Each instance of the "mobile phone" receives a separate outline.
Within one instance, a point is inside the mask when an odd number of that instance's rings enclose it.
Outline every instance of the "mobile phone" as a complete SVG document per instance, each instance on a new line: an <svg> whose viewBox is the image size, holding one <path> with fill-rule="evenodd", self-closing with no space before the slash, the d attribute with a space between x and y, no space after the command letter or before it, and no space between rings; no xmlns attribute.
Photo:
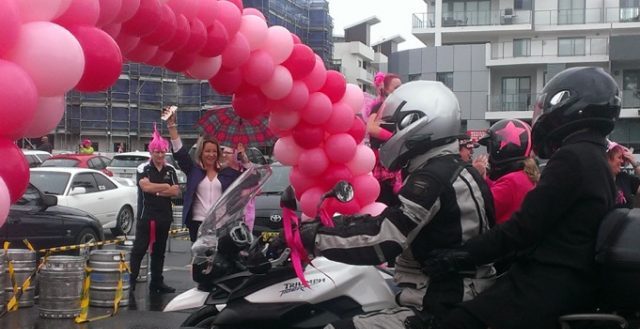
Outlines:
<svg viewBox="0 0 640 329"><path fill-rule="evenodd" d="M170 106L170 107L163 109L161 116L161 120L165 121L174 114L177 110L177 106Z"/></svg>

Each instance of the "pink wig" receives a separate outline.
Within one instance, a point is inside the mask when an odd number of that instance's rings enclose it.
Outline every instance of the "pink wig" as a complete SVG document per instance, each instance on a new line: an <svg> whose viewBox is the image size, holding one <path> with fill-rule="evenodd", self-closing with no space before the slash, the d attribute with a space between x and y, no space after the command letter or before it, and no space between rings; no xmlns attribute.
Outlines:
<svg viewBox="0 0 640 329"><path fill-rule="evenodd" d="M150 143L149 142L148 151L151 152L158 151L162 151L167 152L169 149L169 144L167 140L163 138L157 130L156 124L154 122L154 128L153 137Z"/></svg>
<svg viewBox="0 0 640 329"><path fill-rule="evenodd" d="M84 139L82 142L82 146L87 147L91 146L92 144L91 140L89 139Z"/></svg>

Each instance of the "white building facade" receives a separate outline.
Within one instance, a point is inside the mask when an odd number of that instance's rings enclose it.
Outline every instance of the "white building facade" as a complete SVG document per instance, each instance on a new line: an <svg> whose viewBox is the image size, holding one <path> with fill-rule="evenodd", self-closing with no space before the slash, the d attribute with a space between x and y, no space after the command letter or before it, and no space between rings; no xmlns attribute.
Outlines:
<svg viewBox="0 0 640 329"><path fill-rule="evenodd" d="M405 81L419 79L443 81L456 93L460 101L465 127L470 130L486 128L499 119L508 118L531 119L533 104L546 82L562 69L575 66L599 66L610 72L623 90L623 111L612 137L622 143L640 149L640 0L489 0L473 1L427 0L426 12L413 14L413 34L428 47L393 53L389 59L389 71L398 73Z"/></svg>

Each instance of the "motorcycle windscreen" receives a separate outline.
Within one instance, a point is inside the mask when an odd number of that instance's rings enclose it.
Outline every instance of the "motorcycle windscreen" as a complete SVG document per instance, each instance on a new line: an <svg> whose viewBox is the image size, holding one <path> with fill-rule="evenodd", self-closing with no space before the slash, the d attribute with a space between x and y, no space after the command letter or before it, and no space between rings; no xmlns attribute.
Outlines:
<svg viewBox="0 0 640 329"><path fill-rule="evenodd" d="M198 231L198 237L192 247L192 252L194 257L202 259L215 255L218 237L227 234L232 228L237 226L244 221L244 211L247 204L259 191L260 188L270 176L272 171L269 165L256 166L254 165L248 169L232 183L208 212Z"/></svg>

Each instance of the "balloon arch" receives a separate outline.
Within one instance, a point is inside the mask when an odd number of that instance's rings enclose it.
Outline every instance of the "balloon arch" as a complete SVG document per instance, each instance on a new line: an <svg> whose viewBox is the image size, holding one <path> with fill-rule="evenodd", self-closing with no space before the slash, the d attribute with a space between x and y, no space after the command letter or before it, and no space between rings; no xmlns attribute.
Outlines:
<svg viewBox="0 0 640 329"><path fill-rule="evenodd" d="M355 116L362 107L364 95L357 85L347 84L341 72L326 69L322 59L283 26L268 27L261 12L253 8L245 8L239 0L3 0L0 4L0 145L4 160L0 163L0 226L5 222L10 204L16 202L25 191L29 180L29 167L14 141L20 138L42 136L54 129L64 114L65 107L64 94L72 89L88 92L105 90L116 82L120 74L123 59L163 67L196 79L208 80L212 88L221 94L233 95L233 106L240 117L248 118L268 114L270 128L279 138L274 147L274 155L282 164L294 166L290 177L305 216L315 217L319 197L339 180L349 180L354 186L356 198L348 203L326 202L324 206L329 213L379 213L383 206L375 201L381 189L371 173L375 160L372 150L362 143L365 133L364 123Z"/></svg>

